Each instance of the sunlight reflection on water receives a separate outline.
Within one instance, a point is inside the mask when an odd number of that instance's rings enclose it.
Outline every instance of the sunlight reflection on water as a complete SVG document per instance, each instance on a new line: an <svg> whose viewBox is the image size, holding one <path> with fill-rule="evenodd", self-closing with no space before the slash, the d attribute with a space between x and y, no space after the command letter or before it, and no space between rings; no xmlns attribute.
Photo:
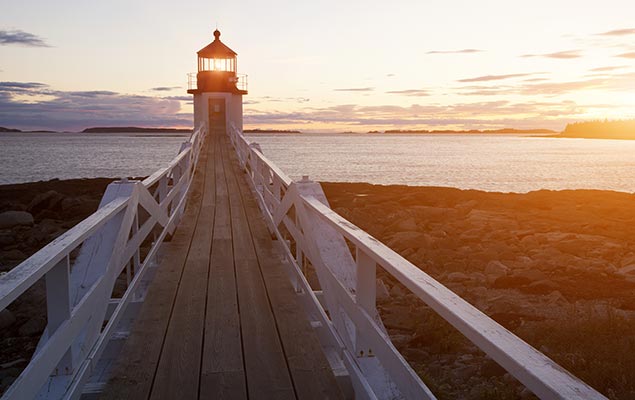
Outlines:
<svg viewBox="0 0 635 400"><path fill-rule="evenodd" d="M248 135L250 140L260 143L265 155L296 180L306 174L316 181L361 182L452 187L509 192L525 192L541 189L604 189L635 192L635 141L587 139L570 139L528 136L475 135L386 135L376 134L354 135L346 134L330 135L308 134L297 135L281 134Z"/></svg>
<svg viewBox="0 0 635 400"><path fill-rule="evenodd" d="M524 192L540 189L605 189L635 192L635 141L480 135L467 136L461 135L301 134L260 134L247 136L260 144L266 156L295 179L308 174L313 180L328 181L441 186L509 192ZM0 134L0 184L45 180L57 178L145 176L166 165L177 153L184 136L122 134Z"/></svg>

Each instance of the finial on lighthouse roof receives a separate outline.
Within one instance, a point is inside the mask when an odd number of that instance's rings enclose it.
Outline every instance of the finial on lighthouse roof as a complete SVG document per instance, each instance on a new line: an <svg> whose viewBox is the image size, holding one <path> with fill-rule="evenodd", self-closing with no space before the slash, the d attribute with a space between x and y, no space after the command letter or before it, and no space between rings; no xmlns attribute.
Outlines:
<svg viewBox="0 0 635 400"><path fill-rule="evenodd" d="M218 29L214 29L216 30L213 33L213 34L215 38L215 40L219 40L221 34L219 30Z"/></svg>

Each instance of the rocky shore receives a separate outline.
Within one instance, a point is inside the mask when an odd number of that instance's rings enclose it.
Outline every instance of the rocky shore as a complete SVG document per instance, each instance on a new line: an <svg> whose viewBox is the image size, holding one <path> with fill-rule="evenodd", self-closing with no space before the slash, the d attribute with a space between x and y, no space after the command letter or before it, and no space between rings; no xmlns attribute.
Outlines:
<svg viewBox="0 0 635 400"><path fill-rule="evenodd" d="M0 186L0 274L5 273L95 211L106 187L114 179L99 178L93 179L56 180ZM7 309L0 311L0 393L4 392L27 364L46 325L45 287L42 280L12 303Z"/></svg>
<svg viewBox="0 0 635 400"><path fill-rule="evenodd" d="M605 191L540 191L523 194L494 193L446 188L394 186L341 183L322 183L333 209L392 248L410 261L611 399L635 399L635 358L631 354L635 344L635 240L635 195ZM387 274L379 272L379 311L396 346L440 398L454 399L529 398L534 397L504 371Z"/></svg>
<svg viewBox="0 0 635 400"><path fill-rule="evenodd" d="M346 183L322 183L333 209L389 246L423 270L611 399L626 399L635 397L635 298L635 195L604 191L541 191L524 194L511 194L428 187L386 186ZM378 309L395 345L440 399L497 399L534 398L530 393L401 285L382 271L378 271ZM81 179L0 186L0 273L7 271L96 210L109 179ZM0 313L0 392L7 388L28 362L46 324L44 288L41 283Z"/></svg>

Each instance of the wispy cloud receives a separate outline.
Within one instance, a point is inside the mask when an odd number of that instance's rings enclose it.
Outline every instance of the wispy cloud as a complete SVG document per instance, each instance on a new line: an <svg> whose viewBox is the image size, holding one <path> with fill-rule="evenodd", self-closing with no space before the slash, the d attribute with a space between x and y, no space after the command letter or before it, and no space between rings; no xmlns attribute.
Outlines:
<svg viewBox="0 0 635 400"><path fill-rule="evenodd" d="M516 74L494 75L488 75L471 78L466 78L457 81L460 82L466 83L473 82L483 82L490 81L503 80L513 78L523 77L530 76L538 74L539 73L520 73Z"/></svg>
<svg viewBox="0 0 635 400"><path fill-rule="evenodd" d="M0 45L17 45L31 47L50 47L45 41L45 40L38 36L31 33L26 32L19 30L0 30Z"/></svg>
<svg viewBox="0 0 635 400"><path fill-rule="evenodd" d="M408 96L413 96L418 97L429 96L430 94L427 90L419 89L407 89L405 90L401 90L387 91L386 93L390 94L394 94Z"/></svg>
<svg viewBox="0 0 635 400"><path fill-rule="evenodd" d="M343 92L370 92L375 90L375 88L373 87L360 87L358 88L341 88L333 89L334 91Z"/></svg>
<svg viewBox="0 0 635 400"><path fill-rule="evenodd" d="M539 57L557 59L573 59L582 57L582 54L580 50L567 50L558 52L542 54L525 54L520 57L526 58L535 57Z"/></svg>
<svg viewBox="0 0 635 400"><path fill-rule="evenodd" d="M612 71L620 69L627 68L627 66L622 66L611 66L599 67L591 69L590 71L595 72L605 72Z"/></svg>
<svg viewBox="0 0 635 400"><path fill-rule="evenodd" d="M626 52L628 53L624 53L616 55L615 57L626 58L631 59L635 59L635 52Z"/></svg>
<svg viewBox="0 0 635 400"><path fill-rule="evenodd" d="M165 86L161 86L159 87L155 87L150 89L150 91L161 92L171 91L173 90L182 89L182 87L180 86L173 86L169 87Z"/></svg>
<svg viewBox="0 0 635 400"><path fill-rule="evenodd" d="M635 28L628 28L626 29L621 29L613 30L597 34L597 35L602 36L618 36L635 35Z"/></svg>
<svg viewBox="0 0 635 400"><path fill-rule="evenodd" d="M425 54L467 54L483 52L484 50L475 49L467 48L469 49L453 50L437 50L429 51Z"/></svg>
<svg viewBox="0 0 635 400"><path fill-rule="evenodd" d="M404 127L408 128L419 127L452 127L464 129L479 128L496 128L507 127L526 128L540 126L550 127L556 129L562 128L563 124L572 120L586 111L586 107L571 101L533 102L516 103L502 100L484 102L458 103L447 105L425 105L413 104L409 106L382 105L364 106L345 104L322 108L306 108L291 112L265 111L250 109L245 115L245 123L254 126L274 125L310 129L313 124L322 123L336 124L341 127L374 127L387 129Z"/></svg>

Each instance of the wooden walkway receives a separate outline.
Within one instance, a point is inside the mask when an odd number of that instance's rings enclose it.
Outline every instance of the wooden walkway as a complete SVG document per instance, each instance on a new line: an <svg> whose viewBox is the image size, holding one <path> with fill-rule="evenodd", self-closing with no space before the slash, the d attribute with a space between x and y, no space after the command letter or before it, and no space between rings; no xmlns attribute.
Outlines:
<svg viewBox="0 0 635 400"><path fill-rule="evenodd" d="M171 241L164 245L164 257L102 397L108 399L334 399L343 397L309 322L297 299L281 263L281 255L274 244L226 135L212 132L201 154L184 217Z"/></svg>

